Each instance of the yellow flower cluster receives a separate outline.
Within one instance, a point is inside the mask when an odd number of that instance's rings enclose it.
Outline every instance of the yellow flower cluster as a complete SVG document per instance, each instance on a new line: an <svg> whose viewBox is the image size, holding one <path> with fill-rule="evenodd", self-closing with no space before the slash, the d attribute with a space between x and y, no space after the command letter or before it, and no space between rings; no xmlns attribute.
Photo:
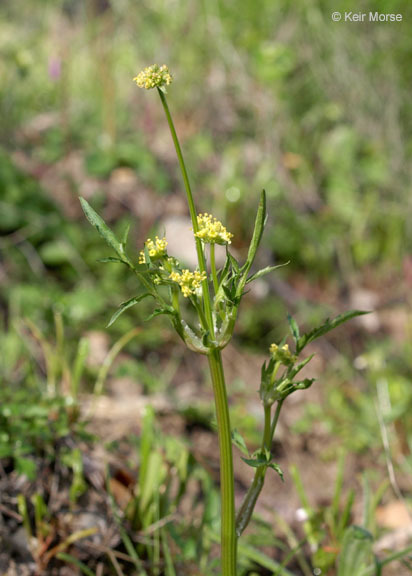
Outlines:
<svg viewBox="0 0 412 576"><path fill-rule="evenodd" d="M222 223L209 214L205 213L197 216L199 228L198 232L194 234L205 243L225 245L223 244L230 244L234 234L229 233Z"/></svg>
<svg viewBox="0 0 412 576"><path fill-rule="evenodd" d="M184 269L181 274L178 272L172 272L169 277L173 281L179 284L181 290L184 297L188 297L195 293L196 289L200 287L202 282L207 278L205 272L198 272L200 271L191 272L187 269Z"/></svg>
<svg viewBox="0 0 412 576"><path fill-rule="evenodd" d="M172 77L167 66L165 65L160 66L155 63L153 66L147 67L142 71L133 79L136 83L138 87L144 88L148 90L166 85L170 85L172 82Z"/></svg>
<svg viewBox="0 0 412 576"><path fill-rule="evenodd" d="M287 366L291 365L295 362L296 358L290 351L288 345L286 344L280 347L276 344L272 344L270 347L270 352L275 361Z"/></svg>
<svg viewBox="0 0 412 576"><path fill-rule="evenodd" d="M159 239L157 235L154 241L150 238L144 243L148 251L150 258L155 260L163 257L167 255L167 244L166 238ZM146 263L145 253L143 249L139 255L139 264L143 264Z"/></svg>

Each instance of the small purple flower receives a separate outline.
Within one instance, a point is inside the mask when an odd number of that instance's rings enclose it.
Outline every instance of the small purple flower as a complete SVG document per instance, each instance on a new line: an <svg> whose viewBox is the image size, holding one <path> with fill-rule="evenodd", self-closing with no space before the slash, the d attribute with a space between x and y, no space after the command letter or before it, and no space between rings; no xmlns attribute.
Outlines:
<svg viewBox="0 0 412 576"><path fill-rule="evenodd" d="M61 64L61 59L57 57L51 57L49 60L48 68L48 72L50 79L54 80L58 80L61 75L61 68L62 68Z"/></svg>

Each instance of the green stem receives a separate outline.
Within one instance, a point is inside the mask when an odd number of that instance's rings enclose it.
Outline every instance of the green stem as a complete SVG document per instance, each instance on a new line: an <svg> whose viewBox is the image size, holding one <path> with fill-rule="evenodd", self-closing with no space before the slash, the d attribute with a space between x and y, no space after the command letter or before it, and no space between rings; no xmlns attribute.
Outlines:
<svg viewBox="0 0 412 576"><path fill-rule="evenodd" d="M280 362L276 362L275 366L270 379L270 387L272 387L275 381L277 373L279 369L281 364Z"/></svg>
<svg viewBox="0 0 412 576"><path fill-rule="evenodd" d="M180 318L180 310L179 293L179 289L177 286L173 286L171 291L172 297L172 303L173 307L179 316Z"/></svg>
<svg viewBox="0 0 412 576"><path fill-rule="evenodd" d="M217 275L216 267L215 254L215 244L211 242L210 247L210 260L212 277L215 294L218 292L219 286Z"/></svg>
<svg viewBox="0 0 412 576"><path fill-rule="evenodd" d="M221 523L221 554L222 576L236 576L236 565L237 543L235 523L234 484L231 432L228 405L221 354L219 350L212 348L208 356L210 370L213 386L217 418L220 453L222 522ZM159 95L165 112L176 151L185 187L194 234L198 232L197 214L194 203L189 180L181 149L165 95L162 91L158 90ZM202 282L204 314L210 336L214 341L215 335L208 279ZM196 248L200 272L207 274L205 257L201 240L195 235Z"/></svg>
<svg viewBox="0 0 412 576"><path fill-rule="evenodd" d="M277 404L277 405L274 417L272 422L270 436L271 440L269 441L272 442L275 432L283 402L283 400L279 400Z"/></svg>
<svg viewBox="0 0 412 576"><path fill-rule="evenodd" d="M220 481L222 518L221 523L221 576L236 576L237 541L235 519L234 486L233 459L232 450L231 431L227 397L221 354L219 350L213 349L208 356L209 365L213 386L215 401L220 453Z"/></svg>
<svg viewBox="0 0 412 576"><path fill-rule="evenodd" d="M190 299L197 312L202 326L206 331L208 329L208 325L207 320L201 306L196 297L194 297Z"/></svg>
<svg viewBox="0 0 412 576"><path fill-rule="evenodd" d="M190 184L183 156L180 145L164 92L159 89L157 89L165 112L169 127L175 147L183 179L187 197L194 235L199 229L197 219L197 215ZM214 340L214 328L211 304L208 282L206 278L202 284L204 306L210 334ZM195 235L196 248L200 273L201 272L207 273L206 267L206 263L201 240Z"/></svg>
<svg viewBox="0 0 412 576"><path fill-rule="evenodd" d="M272 405L268 404L264 406L264 430L262 442L262 450L270 450L273 436L271 433L271 406Z"/></svg>
<svg viewBox="0 0 412 576"><path fill-rule="evenodd" d="M236 531L238 538L250 522L254 509L256 503L263 487L267 468L266 464L256 468L252 483L243 501L236 518ZM271 423L271 405L264 405L264 430L261 448L270 451L272 442L283 401L279 401L277 405L273 420Z"/></svg>

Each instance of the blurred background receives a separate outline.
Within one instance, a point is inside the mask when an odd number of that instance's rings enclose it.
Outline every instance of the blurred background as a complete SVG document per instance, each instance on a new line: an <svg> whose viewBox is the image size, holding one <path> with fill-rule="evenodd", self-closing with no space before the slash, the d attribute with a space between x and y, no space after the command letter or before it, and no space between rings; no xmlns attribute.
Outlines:
<svg viewBox="0 0 412 576"><path fill-rule="evenodd" d="M104 328L117 305L137 293L136 280L117 264L99 264L97 259L111 255L81 211L78 197L83 195L119 235L130 222L129 255L135 258L149 234L166 232L177 253L184 249L190 224L174 149L157 94L137 89L132 79L142 68L155 62L168 65L174 77L168 99L188 166L198 210L214 213L234 235L233 252L241 259L245 257L261 188L267 190L269 219L258 264L290 264L259 282L243 301L234 340L225 353L234 424L252 447L258 445L262 415L258 399L259 369L270 344L287 335L286 313L291 312L303 328L351 308L374 310L373 314L352 322L318 344L311 372L319 381L292 404L282 421L277 456L286 469L296 463L314 511L329 509L338 472L336 452L346 453L343 484L356 493L354 519L363 504L366 473L372 486L389 485L379 506L380 530L401 531L411 524L406 500L411 497L412 400L411 371L412 203L412 110L410 92L412 77L412 4L405 0L345 2L270 0L233 2L174 0L133 1L129 0L15 0L0 3L0 452L7 473L34 475L45 453L52 453L86 410L93 433L119 458L119 441L141 433L141 415L147 405L155 405L161 427L184 441L197 464L213 461L210 472L217 482L212 405L205 364L183 349L165 319L144 322L152 309L146 301L126 312L111 329ZM259 510L262 523L251 535L275 523L273 509L277 494L286 494L275 512L292 523L302 498L288 473L285 489L272 477ZM402 23L332 22L331 11L376 11L403 14ZM237 458L238 499L244 493L252 472ZM43 432L52 410L58 424L48 436ZM331 543L318 536L317 550Z"/></svg>

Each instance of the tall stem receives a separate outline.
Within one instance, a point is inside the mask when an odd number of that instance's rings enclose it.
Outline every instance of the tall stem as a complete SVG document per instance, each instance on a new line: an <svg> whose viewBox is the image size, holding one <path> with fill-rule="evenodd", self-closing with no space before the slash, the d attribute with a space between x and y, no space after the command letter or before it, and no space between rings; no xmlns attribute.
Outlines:
<svg viewBox="0 0 412 576"><path fill-rule="evenodd" d="M221 570L222 576L236 576L237 537L236 532L234 490L233 458L232 451L231 431L227 397L222 363L221 352L215 349L208 355L209 365L213 386L217 419L220 455L220 480L221 502Z"/></svg>
<svg viewBox="0 0 412 576"><path fill-rule="evenodd" d="M221 501L221 560L222 576L236 576L237 539L236 535L235 514L233 461L230 420L221 354L219 350L212 348L208 356L209 366L212 380L215 402L217 421L220 453ZM180 145L169 109L165 95L162 91L158 90L159 95L165 112L178 158L187 196L194 234L198 231L197 213L195 207L189 180ZM209 330L210 337L214 339L215 335L208 281L206 279L202 284L205 319ZM200 239L195 236L197 254L200 272L207 273L205 257Z"/></svg>
<svg viewBox="0 0 412 576"><path fill-rule="evenodd" d="M194 202L190 184L183 156L170 111L167 102L165 94L158 88L158 92L163 106L175 147L185 187L194 235L199 229L197 219L197 214ZM203 297L205 313L211 338L214 339L214 328L210 296L208 283L207 279L202 282ZM201 272L207 273L206 267L206 263L201 241L197 236L195 236L196 248L200 273Z"/></svg>

